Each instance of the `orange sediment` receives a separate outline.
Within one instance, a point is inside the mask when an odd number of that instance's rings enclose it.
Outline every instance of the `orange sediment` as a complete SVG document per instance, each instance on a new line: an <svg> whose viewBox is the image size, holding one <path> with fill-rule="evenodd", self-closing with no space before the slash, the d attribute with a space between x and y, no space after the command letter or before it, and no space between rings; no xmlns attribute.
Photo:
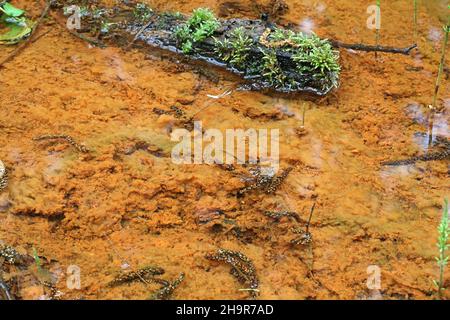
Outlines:
<svg viewBox="0 0 450 320"><path fill-rule="evenodd" d="M248 297L223 264L215 265L204 256L221 248L242 253L252 261L259 280L259 299L349 299L366 298L371 294L366 285L368 265L378 265L382 272L382 296L387 299L433 299L435 292L432 280L438 277L439 270L435 262L437 233L443 201L448 194L448 159L397 167L381 167L380 162L405 158L426 152L428 138L416 134L427 132L426 107L432 99L441 45L439 35L442 29L438 17L421 7L418 29L419 49L410 56L379 54L377 61L372 54L341 49L341 88L318 100L234 90L230 96L212 100L208 95L219 95L235 83L233 77L212 69L215 81L204 70L168 57L155 56L149 51L94 48L73 36L50 19L40 25L40 32L48 32L33 43L0 70L0 159L8 166L9 186L0 192L0 241L29 253L33 245L41 255L58 262L58 267L50 271L61 275L56 286L65 299L145 299L159 288L156 284L132 283L126 286L108 287L108 283L124 266L136 271L140 266L157 265L164 269L168 279L176 279L183 271L186 277L173 293L172 299L236 299ZM280 130L280 168L294 168L274 193L252 192L237 198L237 192L245 187L249 169L236 165L234 170L205 165L174 165L169 157L173 146L169 132L183 124L171 110L181 110L187 115L192 115L213 100L211 105L196 115L206 129L265 128ZM375 33L366 28L366 1L310 1L286 0L290 10L280 18L280 22L312 27L319 36L349 43L375 43ZM384 7L381 44L405 48L413 42L413 7L409 2L395 2ZM223 17L259 17L251 1L210 1L155 1L145 1L156 10L172 10L187 13L200 6L208 6ZM307 221L313 203L317 206L309 229L314 241L307 246L292 246L291 220L285 217L275 221L263 213L284 211L298 213L301 221ZM90 154L80 153L64 144L48 144L43 149L32 138L48 133L63 133L89 146ZM448 137L449 84L444 75L439 102L445 109L435 119L434 134ZM81 290L66 288L67 267L77 265L81 271ZM12 2L36 17L43 9L34 2L19 0ZM305 102L307 107L304 129L298 136ZM39 291L29 289L25 298L39 298ZM0 47L0 60L15 48Z"/></svg>

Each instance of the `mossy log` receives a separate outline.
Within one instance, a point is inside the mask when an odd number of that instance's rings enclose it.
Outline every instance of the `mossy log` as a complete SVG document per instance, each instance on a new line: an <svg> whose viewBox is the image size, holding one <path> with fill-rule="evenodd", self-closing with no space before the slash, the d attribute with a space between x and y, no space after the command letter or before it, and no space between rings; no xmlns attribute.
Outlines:
<svg viewBox="0 0 450 320"><path fill-rule="evenodd" d="M129 48L131 43L135 44L144 43L150 47L155 47L183 55L195 60L202 60L209 64L224 68L238 75L246 81L242 87L253 90L269 89L280 92L305 92L323 96L339 86L339 55L327 40L323 40L314 35L305 35L284 29L266 21L240 19L218 20L207 8L195 10L190 17L179 13L157 13L141 3L123 3L118 7L106 8L80 1L58 1L59 9L65 13L66 17L73 16L73 11L67 12L68 7L75 4L81 8L81 28L75 31L85 38L100 40L108 44L119 45Z"/></svg>
<svg viewBox="0 0 450 320"><path fill-rule="evenodd" d="M221 25L212 36L194 44L190 57L196 59L203 60L214 65L223 67L243 77L247 82L247 88L256 90L265 89L271 89L282 92L306 92L321 95L327 94L333 87L337 87L338 74L329 74L329 78L335 77L336 81L325 78L317 79L316 73L311 72L307 73L298 71L298 65L293 59L293 53L282 47L276 48L271 48L261 44L260 40L267 29L275 31L276 26L267 24L259 20L230 19L221 21ZM184 55L179 40L174 35L178 26L183 24L184 20L168 23L162 26L161 21L163 17L155 15L151 22L137 38L137 40L164 49ZM237 28L241 28L252 41L246 53L246 62L240 66L234 65L219 55L217 48L217 43L227 41L232 44L232 34ZM263 73L271 71L262 65L264 58L271 51L276 57L276 62L274 66L279 68L274 73L281 73L281 79L271 79ZM135 34L141 26L136 26L130 30Z"/></svg>
<svg viewBox="0 0 450 320"><path fill-rule="evenodd" d="M82 28L77 34L82 38L93 39L83 34L89 33L99 39L129 48L132 44L143 43L149 46L166 50L227 69L246 80L243 87L254 90L269 89L280 92L303 92L323 96L339 86L339 53L334 47L354 48L358 50L379 51L407 54L413 48L401 49L385 47L373 47L367 48L363 45L352 46L306 34L282 28L268 21L239 19L218 20L209 9L196 9L190 17L177 13L156 13L145 4L128 2L124 3L119 7L104 8L81 1L59 1L59 6L66 8L70 5L77 4L81 7Z"/></svg>

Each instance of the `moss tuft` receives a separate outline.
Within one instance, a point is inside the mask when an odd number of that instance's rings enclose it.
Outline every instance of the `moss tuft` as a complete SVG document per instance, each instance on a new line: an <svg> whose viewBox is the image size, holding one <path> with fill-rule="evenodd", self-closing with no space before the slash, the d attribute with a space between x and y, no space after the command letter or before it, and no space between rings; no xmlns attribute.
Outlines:
<svg viewBox="0 0 450 320"><path fill-rule="evenodd" d="M306 76L313 74L314 81L318 84L318 86L324 89L331 87L338 87L340 68L338 61L339 59L339 53L333 49L329 41L325 39L321 39L315 34L309 35L281 29L277 29L267 37L266 45L273 48L277 48L282 51L292 54L292 60L296 63L298 72Z"/></svg>
<svg viewBox="0 0 450 320"><path fill-rule="evenodd" d="M251 47L253 43L252 39L246 34L244 28L240 27L233 30L229 39L225 39L222 41L215 39L215 52L218 54L219 58L226 62L231 64L232 67L239 69L243 69L248 61L249 53Z"/></svg>
<svg viewBox="0 0 450 320"><path fill-rule="evenodd" d="M201 42L212 35L217 29L220 25L219 21L218 21L211 10L207 8L200 8L195 10L189 20L184 24L176 29L175 34L177 38L181 45L182 50L185 54L189 54L193 51L195 43Z"/></svg>

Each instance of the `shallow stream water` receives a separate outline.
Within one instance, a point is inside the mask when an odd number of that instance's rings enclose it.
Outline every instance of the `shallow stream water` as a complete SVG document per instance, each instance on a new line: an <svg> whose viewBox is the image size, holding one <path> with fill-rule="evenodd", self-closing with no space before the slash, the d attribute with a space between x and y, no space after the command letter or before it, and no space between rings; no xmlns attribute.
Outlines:
<svg viewBox="0 0 450 320"><path fill-rule="evenodd" d="M432 100L442 46L446 1L419 1L418 36L414 37L412 0L382 1L382 22L380 44L405 48L416 42L419 46L410 56L340 50L342 71L340 88L320 99L234 90L231 94L218 99L210 98L236 86L236 78L215 69L200 68L176 59L140 49L96 48L74 37L52 19L47 19L40 28L42 35L0 70L0 158L9 170L9 185L0 195L0 240L20 250L48 258L47 269L59 277L55 284L64 299L145 299L159 286L138 283L110 288L106 285L120 270L134 270L147 265L158 265L166 270L165 278L173 280L183 271L187 277L173 295L173 299L243 299L249 295L229 272L230 266L206 260L204 254L223 248L242 252L253 261L260 284L260 299L367 299L375 293L367 287L368 266L379 266L383 278L379 292L384 299L434 299L437 295L432 281L440 274L435 261L438 226L445 197L449 196L449 159L404 166L380 166L381 161L409 158L427 152L436 136L449 137L450 86L445 69L438 101L443 111L435 115L432 140L428 126L428 107ZM236 192L250 176L248 168L237 166L235 172L208 165L175 165L170 158L171 150L170 131L180 125L176 116L154 114L154 108L168 110L173 105L190 115L194 113L205 129L280 129L280 167L294 169L274 195L252 193L238 198ZM369 0L285 0L290 9L276 20L283 25L294 25L323 37L350 43L375 44L375 32L367 28ZM177 1L144 1L157 11L179 11L187 14L197 7L209 7L222 18L240 17L258 18L269 1L254 0L218 1L205 0ZM62 133L69 135L92 150L89 154L78 153L70 144L32 141L36 136ZM314 242L305 246L291 246L293 227L304 227L314 203L315 207L310 229ZM17 286L20 297L26 299L42 298L44 290L39 284L23 281ZM81 289L69 289L66 284L68 266L78 266L81 271ZM264 211L297 211L303 223L284 218L277 222L265 216ZM32 1L18 0L12 2L35 18L43 6ZM0 60L12 51L14 47L0 47ZM101 1L112 6L115 1ZM34 266L28 272L37 273Z"/></svg>

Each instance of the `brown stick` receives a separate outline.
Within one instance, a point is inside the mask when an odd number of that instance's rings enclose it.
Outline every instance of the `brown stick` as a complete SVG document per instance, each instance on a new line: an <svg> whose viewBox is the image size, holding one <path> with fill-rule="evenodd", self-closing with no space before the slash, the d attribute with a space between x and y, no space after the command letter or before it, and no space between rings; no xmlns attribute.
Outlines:
<svg viewBox="0 0 450 320"><path fill-rule="evenodd" d="M67 29L68 32L72 35L94 46L96 46L100 48L106 48L106 45L102 42L98 40L94 39L91 38L84 35L73 30Z"/></svg>
<svg viewBox="0 0 450 320"><path fill-rule="evenodd" d="M53 30L49 29L47 30L42 32L34 37L34 38L31 42L33 43L37 41L52 31Z"/></svg>
<svg viewBox="0 0 450 320"><path fill-rule="evenodd" d="M315 202L312 207L311 209L309 218L307 224L306 228L306 232L309 232L309 230L313 214L316 206L316 202Z"/></svg>
<svg viewBox="0 0 450 320"><path fill-rule="evenodd" d="M152 22L152 20L151 20L141 28L130 43L127 45L125 49L127 49L131 48L131 47L138 38L142 33Z"/></svg>
<svg viewBox="0 0 450 320"><path fill-rule="evenodd" d="M14 50L5 58L0 62L0 68L4 66L4 64L10 61L28 45L32 43L32 39L36 31L47 14L52 4L53 0L47 0L46 6L44 8L41 14L39 19L34 27L31 32L30 35L27 40L20 45Z"/></svg>
<svg viewBox="0 0 450 320"><path fill-rule="evenodd" d="M348 44L335 40L330 40L331 43L334 47L343 48L361 51L370 52L381 52L399 54L409 55L412 50L418 47L417 46L416 44L406 48L401 48L381 46L375 46L360 44Z"/></svg>

